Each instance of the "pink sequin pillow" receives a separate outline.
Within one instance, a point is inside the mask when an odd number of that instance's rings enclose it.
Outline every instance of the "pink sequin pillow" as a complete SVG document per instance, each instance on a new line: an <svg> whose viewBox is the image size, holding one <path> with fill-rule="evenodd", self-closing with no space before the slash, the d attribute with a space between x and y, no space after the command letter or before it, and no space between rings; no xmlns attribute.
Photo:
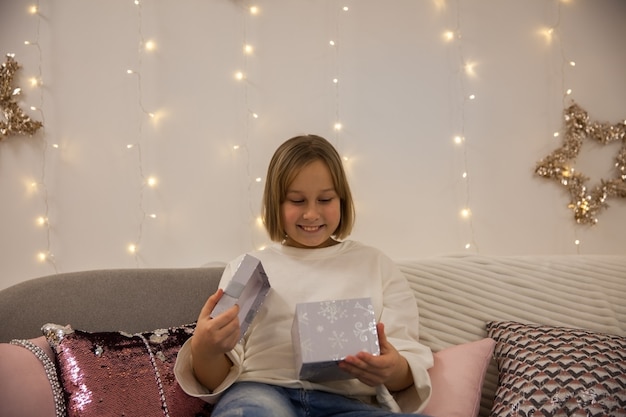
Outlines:
<svg viewBox="0 0 626 417"><path fill-rule="evenodd" d="M73 329L68 326L46 325L43 330L48 341L55 351L59 378L65 399L68 417L113 415L124 416L149 416L166 415L174 417L209 417L213 407L202 400L186 395L175 380L173 368L178 351L182 345L193 333L193 325L131 335L120 332L107 332L91 333Z"/></svg>

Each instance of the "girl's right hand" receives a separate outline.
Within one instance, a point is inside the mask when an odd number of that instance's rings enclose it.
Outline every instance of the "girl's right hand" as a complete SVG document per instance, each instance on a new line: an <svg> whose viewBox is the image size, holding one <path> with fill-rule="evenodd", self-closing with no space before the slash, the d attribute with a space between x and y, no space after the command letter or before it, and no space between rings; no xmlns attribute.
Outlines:
<svg viewBox="0 0 626 417"><path fill-rule="evenodd" d="M214 318L209 317L212 311L224 292L222 289L218 289L215 293L208 298L199 315L191 344L193 357L204 356L214 356L228 352L233 349L239 340L240 328L238 317L239 307L235 305Z"/></svg>
<svg viewBox="0 0 626 417"><path fill-rule="evenodd" d="M215 306L224 293L222 289L218 289L214 294L209 297L201 311L196 324L194 334L191 339L191 348L193 367L196 377L203 385L211 390L215 389L228 373L232 363L225 354L233 349L239 341L240 335L240 324L238 318L239 306L235 305L212 319L210 315Z"/></svg>

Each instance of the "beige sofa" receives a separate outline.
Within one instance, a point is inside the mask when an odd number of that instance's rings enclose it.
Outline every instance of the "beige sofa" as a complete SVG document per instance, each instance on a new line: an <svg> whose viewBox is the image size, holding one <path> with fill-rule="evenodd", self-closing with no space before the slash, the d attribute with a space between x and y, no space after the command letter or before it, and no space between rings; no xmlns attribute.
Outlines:
<svg viewBox="0 0 626 417"><path fill-rule="evenodd" d="M435 388L433 406L426 410L435 417L489 415L495 397L500 407L493 415L521 415L528 404L519 399L509 402L511 395L527 391L531 382L542 395L553 396L549 401L536 400L535 409L546 407L556 413L577 406L593 415L626 416L626 256L579 255L565 256L489 256L461 255L396 261L413 289L420 311L420 334L423 342L437 352L433 380ZM90 408L97 402L106 410L108 393L124 388L129 396L143 389L141 377L136 376L128 389L124 379L143 366L152 366L156 373L161 415L210 415L210 408L194 403L188 407L184 394L179 393L171 375L171 367L177 346L173 341L182 342L190 333L192 326L180 328L194 321L207 296L216 289L222 267L166 269L118 269L65 273L34 279L0 291L0 378L3 388L0 393L0 416L55 416L55 400L50 382L59 381L69 415L86 415L72 399L67 367L69 351L73 358L95 356L103 361L112 340L136 341L137 350L147 345L147 365L133 365L122 373L115 366L124 366L124 361L99 365L98 370L106 368L107 388L91 386ZM542 339L548 336L567 341L568 346L582 342L582 351L609 343L609 353L591 352L580 361L604 359L579 378L560 380L563 369L553 372L561 363L543 349L553 343ZM41 326L47 323L70 325L75 331L64 349L62 341L54 347L63 351L55 362L48 362L41 352L54 359L56 355L42 335ZM580 389L575 395L567 394L564 389L597 377L597 371L609 372L610 392L603 392L602 384ZM511 380L511 366L527 366L522 382ZM537 355L550 358L550 367L536 375ZM472 389L477 389L479 403L467 409L472 399ZM152 331L177 327L177 334ZM494 344L488 335L494 336L497 361L491 357ZM80 352L80 346L89 346L93 352ZM142 354L135 353L129 362L138 361ZM127 343L124 352L136 352ZM516 363L527 360L528 355L535 363ZM544 327L526 327L533 322ZM151 397L141 393L139 401ZM96 388L101 388L100 397L96 398ZM564 344L556 347L562 353Z"/></svg>

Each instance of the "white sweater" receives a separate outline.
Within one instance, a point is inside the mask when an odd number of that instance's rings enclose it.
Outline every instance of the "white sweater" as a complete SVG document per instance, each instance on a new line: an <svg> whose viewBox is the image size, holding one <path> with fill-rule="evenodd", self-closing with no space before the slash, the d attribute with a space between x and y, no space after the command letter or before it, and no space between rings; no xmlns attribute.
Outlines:
<svg viewBox="0 0 626 417"><path fill-rule="evenodd" d="M213 393L200 384L194 377L191 365L191 353L189 340L180 350L175 367L175 375L185 393L215 404L223 391L237 381L255 381L292 388L314 389L328 391L359 398L367 402L376 402L387 409L408 413L421 411L430 397L431 385L427 371L433 364L433 356L429 348L419 343L417 304L406 279L390 258L376 249L351 240L330 247L318 249L302 249L278 245L249 254L261 260L270 282L271 289L262 306L243 339L229 355L234 365L221 385ZM370 387L355 379L320 383L297 380L291 330L296 303L363 297L371 297L376 315L376 320L385 324L385 333L389 341L409 363L414 379L414 386L393 395L383 386ZM220 284L221 289L227 285L242 257L227 265Z"/></svg>

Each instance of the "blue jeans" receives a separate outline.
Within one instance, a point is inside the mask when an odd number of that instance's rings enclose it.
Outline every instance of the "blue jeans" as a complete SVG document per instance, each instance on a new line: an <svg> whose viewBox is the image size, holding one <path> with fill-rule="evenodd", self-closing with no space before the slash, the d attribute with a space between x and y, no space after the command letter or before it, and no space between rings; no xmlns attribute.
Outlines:
<svg viewBox="0 0 626 417"><path fill-rule="evenodd" d="M212 412L212 417L232 417L236 416L255 417L390 417L410 416L415 417L415 414L398 414L362 402L345 396L314 390L292 389L262 383L248 382L238 382L225 391Z"/></svg>

